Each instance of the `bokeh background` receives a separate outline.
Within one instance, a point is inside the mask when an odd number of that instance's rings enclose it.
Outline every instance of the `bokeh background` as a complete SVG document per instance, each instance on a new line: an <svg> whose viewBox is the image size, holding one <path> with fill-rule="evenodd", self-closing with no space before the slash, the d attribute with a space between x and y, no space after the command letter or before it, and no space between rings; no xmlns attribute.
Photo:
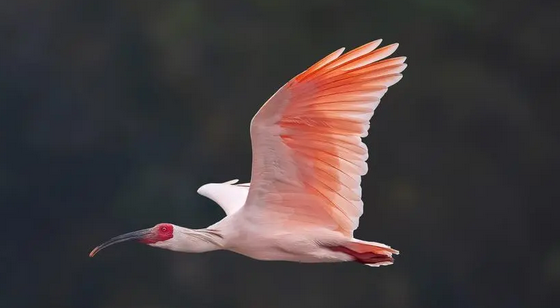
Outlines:
<svg viewBox="0 0 560 308"><path fill-rule="evenodd" d="M560 307L560 192L559 59L560 2L556 1L388 0L366 1L317 0L263 1L20 0L0 2L0 213L2 230L0 248L0 308L30 307L137 308L211 307L275 308L281 307L472 308ZM251 154L249 123L256 110L285 82L338 47L353 48L378 38L401 44L395 55L407 55L409 65L402 80L386 94L374 117L367 143L370 149L370 172L363 180L364 215L356 237L387 243L402 251L393 266L373 269L356 264L303 264L256 261L228 252L189 255L160 250L133 243L116 246L91 259L87 255L94 246L115 235L167 221L189 227L204 227L224 217L220 208L195 192L201 184L231 180L250 181Z"/></svg>

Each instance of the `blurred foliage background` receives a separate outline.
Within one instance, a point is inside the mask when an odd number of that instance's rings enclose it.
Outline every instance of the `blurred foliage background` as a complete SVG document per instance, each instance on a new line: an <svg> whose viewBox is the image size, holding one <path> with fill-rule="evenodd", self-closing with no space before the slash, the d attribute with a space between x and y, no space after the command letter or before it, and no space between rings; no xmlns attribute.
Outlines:
<svg viewBox="0 0 560 308"><path fill-rule="evenodd" d="M0 247L0 307L139 307L242 307L246 308L307 307L447 308L452 307L560 307L560 213L558 206L560 183L558 100L560 1L409 0L345 1L336 0L271 1L19 0L0 2L0 211L3 232ZM154 249L136 243L113 247L91 260L87 255L94 246L115 235L165 222L201 228L223 218L220 207L195 193L200 185L237 178L249 182L251 157L249 122L260 106L286 81L339 47L353 48L378 38L401 44L396 54L409 56L404 78L387 93L377 111L366 142L370 150L370 172L363 180L364 213L356 237L387 243L402 251L393 266L373 269L356 264L303 264L255 261L229 252L189 255Z"/></svg>

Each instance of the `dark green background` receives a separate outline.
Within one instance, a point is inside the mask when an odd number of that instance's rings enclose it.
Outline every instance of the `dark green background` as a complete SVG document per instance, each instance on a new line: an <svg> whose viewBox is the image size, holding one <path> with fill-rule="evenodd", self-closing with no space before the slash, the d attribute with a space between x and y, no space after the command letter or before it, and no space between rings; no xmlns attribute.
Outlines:
<svg viewBox="0 0 560 308"><path fill-rule="evenodd" d="M475 308L560 307L559 110L560 1L379 0L375 1L314 0L268 1L13 0L0 2L0 209L2 227L0 249L0 307L154 308L197 307L274 308L278 307ZM356 264L303 264L256 261L227 252L191 255L159 250L136 244L116 246L91 259L87 255L94 246L115 235L165 222L191 227L204 227L222 218L221 208L195 193L200 185L237 178L249 182L251 157L249 122L256 111L281 85L324 56L342 46L350 49L378 38L402 44L396 54L409 56L404 78L386 94L373 119L369 137L365 141L370 149L370 171L363 181L364 213L356 237L386 243L402 251L393 266L373 269Z"/></svg>

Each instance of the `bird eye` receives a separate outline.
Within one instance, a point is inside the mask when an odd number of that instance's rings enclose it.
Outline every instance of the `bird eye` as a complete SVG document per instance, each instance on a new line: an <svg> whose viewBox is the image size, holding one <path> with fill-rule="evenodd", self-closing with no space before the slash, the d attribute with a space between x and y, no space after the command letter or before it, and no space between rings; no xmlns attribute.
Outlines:
<svg viewBox="0 0 560 308"><path fill-rule="evenodd" d="M166 232L167 231L167 227L163 226L162 226L160 230L163 232Z"/></svg>

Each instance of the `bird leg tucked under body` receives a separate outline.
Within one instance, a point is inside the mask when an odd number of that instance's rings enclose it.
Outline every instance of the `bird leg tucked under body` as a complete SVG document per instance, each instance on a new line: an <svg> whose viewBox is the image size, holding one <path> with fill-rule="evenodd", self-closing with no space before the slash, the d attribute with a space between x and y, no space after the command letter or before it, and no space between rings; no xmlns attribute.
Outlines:
<svg viewBox="0 0 560 308"><path fill-rule="evenodd" d="M372 252L358 252L344 246L333 246L328 248L334 251L341 252L349 255L353 257L355 261L360 263L372 266L376 266L392 264L394 260L392 256L385 254L378 253Z"/></svg>

